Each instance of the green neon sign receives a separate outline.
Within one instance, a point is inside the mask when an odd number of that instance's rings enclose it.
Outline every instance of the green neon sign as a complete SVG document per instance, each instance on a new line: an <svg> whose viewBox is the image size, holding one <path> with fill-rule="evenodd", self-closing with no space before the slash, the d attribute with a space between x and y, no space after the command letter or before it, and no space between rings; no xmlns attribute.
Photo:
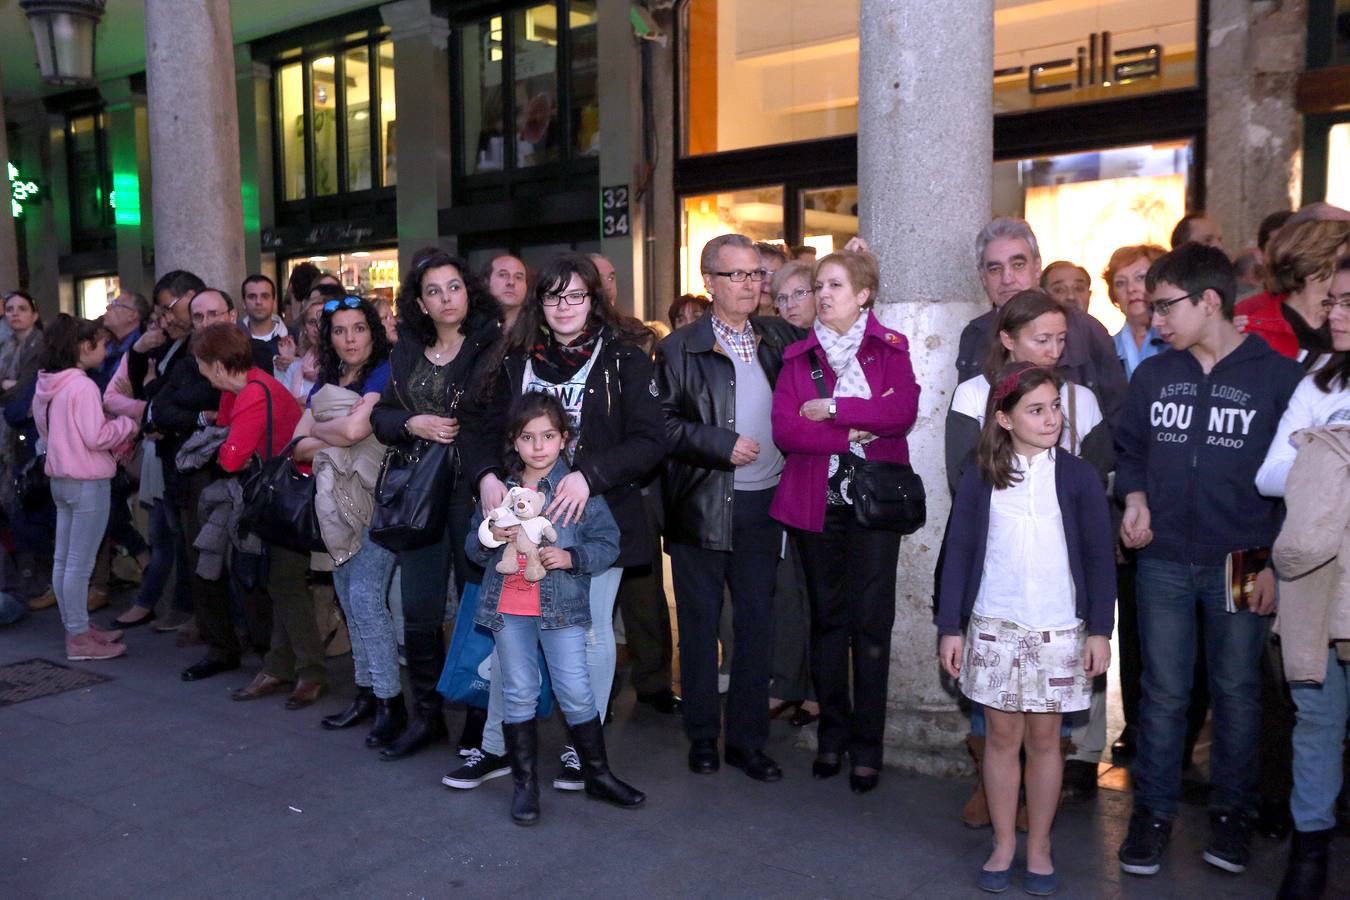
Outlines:
<svg viewBox="0 0 1350 900"><path fill-rule="evenodd" d="M8 179L10 187L12 216L17 219L22 216L24 209L24 203L30 201L37 195L39 190L36 183L22 178L19 169L10 161L8 165Z"/></svg>

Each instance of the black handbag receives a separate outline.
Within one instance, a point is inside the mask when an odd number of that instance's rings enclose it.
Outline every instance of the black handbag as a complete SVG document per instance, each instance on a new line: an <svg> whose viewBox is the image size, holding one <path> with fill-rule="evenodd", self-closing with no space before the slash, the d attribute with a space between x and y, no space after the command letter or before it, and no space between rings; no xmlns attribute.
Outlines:
<svg viewBox="0 0 1350 900"><path fill-rule="evenodd" d="M854 464L850 487L853 511L860 526L873 530L892 531L905 535L911 534L923 526L926 520L926 494L921 477L907 464L894 462L862 460ZM829 398L823 380L823 364L816 349L812 348L809 352L813 368L810 374L821 398Z"/></svg>
<svg viewBox="0 0 1350 900"><path fill-rule="evenodd" d="M263 389L267 397L266 458L256 457L242 480L243 510L240 519L240 532L253 534L266 544L276 544L301 553L326 552L315 509L315 478L300 472L293 461L293 451L300 438L293 440L276 456L270 454L273 439L271 394L265 384L257 382Z"/></svg>
<svg viewBox="0 0 1350 900"><path fill-rule="evenodd" d="M17 467L14 475L15 487L15 495L22 509L26 512L32 513L40 510L52 501L50 479L45 470L46 452L45 448ZM50 409L48 406L48 422Z"/></svg>
<svg viewBox="0 0 1350 900"><path fill-rule="evenodd" d="M459 460L455 445L439 443L418 438L408 445L395 445L387 447L374 493L372 515L368 533L371 540L394 552L407 551L430 545L441 539L447 526L449 502L458 472ZM455 417L463 390L457 389L452 396L448 416Z"/></svg>

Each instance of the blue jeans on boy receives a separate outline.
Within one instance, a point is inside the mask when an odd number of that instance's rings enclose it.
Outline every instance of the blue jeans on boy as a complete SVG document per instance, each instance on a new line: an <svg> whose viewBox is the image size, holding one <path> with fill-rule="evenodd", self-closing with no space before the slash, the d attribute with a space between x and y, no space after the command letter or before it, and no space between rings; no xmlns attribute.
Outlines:
<svg viewBox="0 0 1350 900"><path fill-rule="evenodd" d="M192 601L191 562L178 509L162 498L154 501L149 511L150 562L143 572L141 585L134 602L137 607L153 610L160 599L171 573L174 577L173 608L180 612L192 614Z"/></svg>
<svg viewBox="0 0 1350 900"><path fill-rule="evenodd" d="M1347 715L1350 710L1350 664L1340 662L1334 648L1328 650L1326 676L1323 684L1290 684L1291 694L1297 709L1293 740L1293 786L1290 803L1296 829L1301 832L1328 830L1336 826L1335 806L1342 786L1344 744L1347 734Z"/></svg>
<svg viewBox="0 0 1350 900"><path fill-rule="evenodd" d="M534 719L541 686L537 647L542 645L555 694L568 725L578 725L596 718L597 712L587 673L586 658L586 627L580 626L540 629L540 617L503 614L503 628L494 633L499 667L493 674L493 681L501 680L505 704L504 721L508 724L518 724Z"/></svg>
<svg viewBox="0 0 1350 900"><path fill-rule="evenodd" d="M356 686L371 687L377 698L387 699L401 695L402 689L397 647L391 614L385 602L396 561L395 553L368 539L368 532L362 532L360 550L333 572L334 587L348 622L354 665Z"/></svg>
<svg viewBox="0 0 1350 900"><path fill-rule="evenodd" d="M1138 562L1137 605L1143 666L1137 758L1133 770L1136 806L1169 821L1177 816L1187 717L1198 641L1196 607L1201 608L1213 718L1209 807L1216 810L1253 812L1259 772L1257 761L1261 719L1260 660L1268 622L1246 609L1231 614L1225 611L1225 566L1197 566L1143 558Z"/></svg>

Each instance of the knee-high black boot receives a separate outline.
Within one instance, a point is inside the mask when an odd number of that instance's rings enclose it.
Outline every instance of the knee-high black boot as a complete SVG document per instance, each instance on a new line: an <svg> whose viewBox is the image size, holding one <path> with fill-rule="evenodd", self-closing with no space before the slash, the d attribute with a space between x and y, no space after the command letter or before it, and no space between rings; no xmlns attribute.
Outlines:
<svg viewBox="0 0 1350 900"><path fill-rule="evenodd" d="M1328 848L1333 829L1304 832L1293 831L1289 861L1278 895L1278 900L1314 900L1323 896L1326 888L1328 863Z"/></svg>
<svg viewBox="0 0 1350 900"><path fill-rule="evenodd" d="M515 824L526 826L536 824L540 814L537 769L537 727L535 718L526 722L503 725L503 732L514 783L514 791L511 807L511 817Z"/></svg>
<svg viewBox="0 0 1350 900"><path fill-rule="evenodd" d="M644 802L646 795L620 780L611 773L608 765L601 720L598 716L591 720L569 728L575 748L580 758L587 795L610 803L623 808L635 808Z"/></svg>
<svg viewBox="0 0 1350 900"><path fill-rule="evenodd" d="M381 698L376 700L376 714L372 729L365 738L366 746L372 748L383 748L389 746L407 728L408 716L402 693L391 698L385 699Z"/></svg>
<svg viewBox="0 0 1350 900"><path fill-rule="evenodd" d="M436 741L447 738L448 733L442 713L442 698L437 688L444 660L440 630L436 629L431 631L408 631L405 636L405 649L413 698L413 710L407 729L379 754L382 761L402 759L415 753Z"/></svg>

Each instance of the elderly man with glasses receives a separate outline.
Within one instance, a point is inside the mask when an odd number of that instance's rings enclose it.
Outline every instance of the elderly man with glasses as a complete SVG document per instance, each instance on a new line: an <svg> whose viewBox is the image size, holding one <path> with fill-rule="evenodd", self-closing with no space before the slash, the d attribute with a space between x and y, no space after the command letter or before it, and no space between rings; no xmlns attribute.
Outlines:
<svg viewBox="0 0 1350 900"><path fill-rule="evenodd" d="M784 349L798 337L795 328L778 318L755 316L765 275L755 243L743 235L727 234L710 240L701 253L701 267L712 313L671 335L656 348L656 389L665 414L670 449L663 480L666 546L671 556L679 630L685 731L691 742L688 767L695 773L712 773L720 767L717 740L723 732L717 680L717 625L724 592L729 585L733 612L734 646L726 719L725 759L759 781L779 781L782 770L763 750L768 733L775 580L783 529L770 518L769 508L784 461L772 440L771 401Z"/></svg>

